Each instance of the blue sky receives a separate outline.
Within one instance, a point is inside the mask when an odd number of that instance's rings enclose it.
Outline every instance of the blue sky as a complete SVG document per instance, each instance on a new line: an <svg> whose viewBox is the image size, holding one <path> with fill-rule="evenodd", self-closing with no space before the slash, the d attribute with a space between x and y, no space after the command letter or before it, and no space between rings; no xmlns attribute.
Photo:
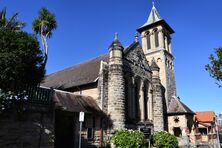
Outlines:
<svg viewBox="0 0 222 148"><path fill-rule="evenodd" d="M27 23L27 25L24 30L32 33L31 26L32 21L37 15L39 9L44 6L55 13L58 24L58 28L54 33L52 37L49 41L49 57L46 69L48 74L52 73L65 68L108 52L108 47L112 41L115 32L118 32L120 40L125 47L133 42L135 33L137 28L144 24L148 16L152 6L152 0L31 0L0 0L0 8L7 7L8 15L19 12L19 19ZM208 58L210 53L213 53L213 48L222 46L222 13L221 11L222 1L220 0L155 0L156 7L160 14L175 31L176 33L172 35L173 53L175 57L175 68L177 88L177 94L185 104L195 111L214 111L217 113L222 113L222 88L218 88L214 81L205 70L204 66L209 62Z"/></svg>

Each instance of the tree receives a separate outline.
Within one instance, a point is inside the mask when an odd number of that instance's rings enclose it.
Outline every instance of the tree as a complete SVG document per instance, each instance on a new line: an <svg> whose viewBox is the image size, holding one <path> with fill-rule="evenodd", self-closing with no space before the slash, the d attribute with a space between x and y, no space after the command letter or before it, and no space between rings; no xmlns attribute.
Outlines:
<svg viewBox="0 0 222 148"><path fill-rule="evenodd" d="M39 16L33 21L32 28L33 30L36 34L41 36L42 43L44 50L44 66L46 65L48 57L48 44L47 40L52 36L53 29L54 31L57 27L57 21L56 23L55 15L52 13L46 8L42 8L39 12Z"/></svg>
<svg viewBox="0 0 222 148"><path fill-rule="evenodd" d="M40 83L44 76L45 72L42 62L43 62L43 56L39 46L39 42L38 41L34 36L22 31L17 32L7 29L0 29L0 89L7 91L13 86L16 84L17 85L21 85L26 84L31 85L35 85Z"/></svg>
<svg viewBox="0 0 222 148"><path fill-rule="evenodd" d="M209 56L210 64L207 64L205 67L205 68L210 74L210 76L216 80L219 87L222 87L222 48L215 48L214 51L215 49L215 53L214 55L212 54Z"/></svg>
<svg viewBox="0 0 222 148"><path fill-rule="evenodd" d="M16 13L12 15L8 20L6 17L6 8L5 8L1 10L0 13L0 29L4 28L7 29L5 28L15 31L20 31L25 25L25 23L17 19L17 18L19 14L20 13Z"/></svg>

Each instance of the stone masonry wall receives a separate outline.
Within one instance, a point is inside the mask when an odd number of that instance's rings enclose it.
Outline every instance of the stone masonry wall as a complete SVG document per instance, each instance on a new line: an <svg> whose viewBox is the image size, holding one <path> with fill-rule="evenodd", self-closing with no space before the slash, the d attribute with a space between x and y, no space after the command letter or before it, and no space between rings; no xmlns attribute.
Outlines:
<svg viewBox="0 0 222 148"><path fill-rule="evenodd" d="M98 103L102 110L106 113L107 113L108 105L108 64L102 61L101 60L100 69L98 82L98 86L99 96L97 100Z"/></svg>
<svg viewBox="0 0 222 148"><path fill-rule="evenodd" d="M168 106L171 100L172 96L176 96L176 86L175 75L174 71L173 58L169 56L166 56L166 64L165 62L166 66L166 86L167 90Z"/></svg>
<svg viewBox="0 0 222 148"><path fill-rule="evenodd" d="M0 128L1 126L0 135L0 147L3 148L33 148L42 147L40 148L48 147L46 148L54 147L53 132L54 134L54 126L52 120L52 116L49 114L43 114L35 112L35 113L28 112L24 112L19 114L15 112L10 112L8 113L0 114Z"/></svg>
<svg viewBox="0 0 222 148"><path fill-rule="evenodd" d="M153 58L154 58L157 63L157 64L159 67L160 68L159 75L161 82L165 89L165 95L167 106L168 107L171 98L176 95L176 83L174 70L173 57L169 55L169 53L167 51L163 50L158 50L152 53L147 54L146 58L150 64Z"/></svg>
<svg viewBox="0 0 222 148"><path fill-rule="evenodd" d="M125 126L125 92L124 79L123 74L122 65L112 64L113 65L109 65L109 72L108 91L108 113L113 123L113 129L117 129L124 128Z"/></svg>
<svg viewBox="0 0 222 148"><path fill-rule="evenodd" d="M163 101L162 92L161 88L160 79L157 77L153 77L152 81L153 83L153 104L154 108L153 112L154 126L154 132L159 131L163 131L164 129L164 118Z"/></svg>

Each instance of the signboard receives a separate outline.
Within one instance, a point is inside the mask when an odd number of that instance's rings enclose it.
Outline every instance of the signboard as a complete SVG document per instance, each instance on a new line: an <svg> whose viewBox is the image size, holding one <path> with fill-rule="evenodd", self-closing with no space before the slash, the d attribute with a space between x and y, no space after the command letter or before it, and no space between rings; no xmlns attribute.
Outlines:
<svg viewBox="0 0 222 148"><path fill-rule="evenodd" d="M151 129L146 127L145 128L141 128L140 131L144 133L145 139L149 139L151 135Z"/></svg>
<svg viewBox="0 0 222 148"><path fill-rule="evenodd" d="M82 122L84 121L84 112L79 112L79 121Z"/></svg>

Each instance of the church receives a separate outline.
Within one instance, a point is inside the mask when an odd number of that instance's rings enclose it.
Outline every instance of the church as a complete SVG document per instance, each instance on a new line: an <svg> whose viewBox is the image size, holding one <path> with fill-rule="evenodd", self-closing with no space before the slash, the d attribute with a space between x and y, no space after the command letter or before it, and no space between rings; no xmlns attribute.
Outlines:
<svg viewBox="0 0 222 148"><path fill-rule="evenodd" d="M137 31L140 35L142 43L139 42L139 35L137 34L133 43L128 46L123 47L116 33L112 43L107 49L107 54L99 56L95 58L54 73L47 76L41 85L45 87L49 87L57 90L54 95L61 107L56 113L61 115L56 118L60 118L60 124L65 125L61 112L67 112L72 118L78 118L77 112L84 110L77 105L80 109L71 108L70 105L74 100L82 105L87 104L84 111L86 113L82 135L87 142L100 145L105 141L109 140L113 133L118 129L125 128L144 131L149 135L157 131L167 131L177 136L185 135L192 129L194 112L185 105L181 101L176 95L176 85L174 67L174 58L171 43L171 35L175 32L170 26L159 14L153 3L153 6L147 20ZM74 124L76 129L79 129L78 119L76 119ZM76 134L75 143L78 143L78 134ZM58 130L55 129L55 137Z"/></svg>

